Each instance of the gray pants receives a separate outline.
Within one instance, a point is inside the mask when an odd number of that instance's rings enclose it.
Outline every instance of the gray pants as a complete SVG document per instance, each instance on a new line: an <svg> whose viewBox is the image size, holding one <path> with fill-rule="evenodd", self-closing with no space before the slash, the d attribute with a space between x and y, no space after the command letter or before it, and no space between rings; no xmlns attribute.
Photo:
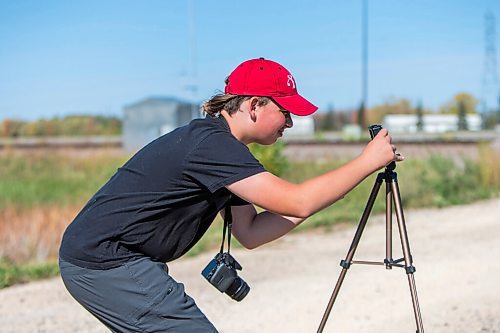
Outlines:
<svg viewBox="0 0 500 333"><path fill-rule="evenodd" d="M154 262L147 258L142 258L125 263L117 268L103 270L95 270L83 268L69 263L60 258L59 264L63 282L70 293L80 304L97 318L113 332L158 332L181 333L194 332L198 333L207 332L213 333L217 331L197 306L192 298L185 294L183 284L176 282L168 273L166 265L162 263Z"/></svg>

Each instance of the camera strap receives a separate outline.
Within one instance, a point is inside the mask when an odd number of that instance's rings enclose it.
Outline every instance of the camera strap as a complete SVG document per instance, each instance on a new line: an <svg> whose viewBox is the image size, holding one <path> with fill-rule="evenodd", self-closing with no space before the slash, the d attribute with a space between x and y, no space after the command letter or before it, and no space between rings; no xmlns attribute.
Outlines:
<svg viewBox="0 0 500 333"><path fill-rule="evenodd" d="M223 236L221 246L220 253L223 253L225 239L226 229L227 227L228 235L228 249L227 251L229 254L230 250L231 233L232 225L232 217L231 206L229 202L228 202L225 207L224 212L224 219Z"/></svg>

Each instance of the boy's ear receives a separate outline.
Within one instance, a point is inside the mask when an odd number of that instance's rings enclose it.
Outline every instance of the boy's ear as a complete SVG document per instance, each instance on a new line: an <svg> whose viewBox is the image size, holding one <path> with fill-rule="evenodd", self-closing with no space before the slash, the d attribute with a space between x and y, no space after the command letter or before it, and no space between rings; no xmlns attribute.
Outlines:
<svg viewBox="0 0 500 333"><path fill-rule="evenodd" d="M257 106L258 102L258 98L256 97L252 97L250 100L250 104L251 110L255 110Z"/></svg>
<svg viewBox="0 0 500 333"><path fill-rule="evenodd" d="M249 113L252 121L255 122L257 118L256 107L257 109L258 98L256 97L252 97L250 101L250 108Z"/></svg>

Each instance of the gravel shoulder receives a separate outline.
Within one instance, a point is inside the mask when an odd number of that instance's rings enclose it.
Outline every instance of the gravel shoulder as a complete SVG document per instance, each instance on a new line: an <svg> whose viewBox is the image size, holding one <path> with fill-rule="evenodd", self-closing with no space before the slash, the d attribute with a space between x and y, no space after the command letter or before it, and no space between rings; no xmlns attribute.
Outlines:
<svg viewBox="0 0 500 333"><path fill-rule="evenodd" d="M169 265L172 276L185 284L187 292L196 299L198 304L221 332L316 332L341 269L338 262L346 256L356 226L340 226L329 232L312 231L292 234L253 251L238 249L231 251L244 268L240 274L251 287L249 295L240 303L232 301L225 294L221 294L201 277L200 272L215 253L208 253L196 257L179 260ZM416 269L415 278L425 331L443 333L500 332L500 203L500 198L467 205L441 209L404 210L411 249ZM381 266L354 265L349 270L327 323L324 332L416 332L407 277L403 269L387 270ZM0 290L0 332L107 332L102 325L78 305L65 290L59 277ZM383 216L372 216L369 221L354 260L382 260L385 256L385 228ZM402 257L396 223L394 229L394 258Z"/></svg>

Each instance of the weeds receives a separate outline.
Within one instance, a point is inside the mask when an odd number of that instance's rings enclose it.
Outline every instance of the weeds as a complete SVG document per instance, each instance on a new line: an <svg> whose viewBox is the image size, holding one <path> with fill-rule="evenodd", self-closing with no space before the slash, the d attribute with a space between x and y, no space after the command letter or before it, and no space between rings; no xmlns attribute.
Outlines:
<svg viewBox="0 0 500 333"><path fill-rule="evenodd" d="M58 250L62 235L66 227L76 215L80 207L75 206L67 207L45 206L40 206L28 209L22 209L13 207L5 208L0 211L0 260L3 259L13 264L21 264L35 261L42 262L49 260L55 260L58 254Z"/></svg>
<svg viewBox="0 0 500 333"><path fill-rule="evenodd" d="M34 280L41 279L54 276L58 274L59 270L57 262L53 261L39 263L27 264L19 266L5 261L0 261L0 289L14 284L28 282Z"/></svg>
<svg viewBox="0 0 500 333"><path fill-rule="evenodd" d="M57 274L57 254L63 231L84 204L109 178L125 160L127 156L102 156L81 158L58 156L25 157L21 156L0 156L0 288L21 281ZM481 156L477 162L465 159L452 159L436 156L424 159L408 159L396 168L404 207L443 207L449 205L467 203L500 195L500 153L485 146L480 148ZM376 175L372 175L337 203L311 217L298 228L328 227L340 222L357 222L363 210L375 180ZM282 177L294 182L300 182L340 166L343 162L319 163L288 163L279 159L274 162L276 169L283 173ZM193 255L220 246L222 221L218 219L202 239L188 254ZM382 194L374 205L373 213L383 213L385 206Z"/></svg>
<svg viewBox="0 0 500 333"><path fill-rule="evenodd" d="M43 205L64 205L79 204L90 197L116 170L124 161L126 157L99 155L90 157L70 157L63 155L55 155L33 156L29 158L25 156L11 154L0 156L0 200L0 209L11 206L26 208Z"/></svg>

